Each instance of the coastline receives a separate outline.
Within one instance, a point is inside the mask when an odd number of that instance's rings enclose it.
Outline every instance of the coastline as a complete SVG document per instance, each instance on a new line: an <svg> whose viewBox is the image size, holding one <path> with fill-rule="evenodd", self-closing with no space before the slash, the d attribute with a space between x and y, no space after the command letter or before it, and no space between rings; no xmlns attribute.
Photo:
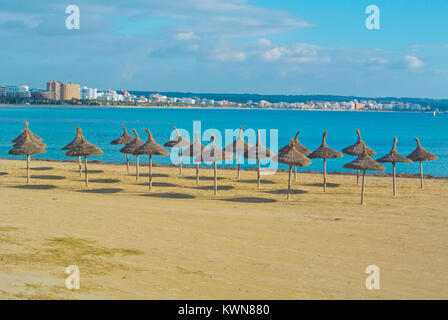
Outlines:
<svg viewBox="0 0 448 320"><path fill-rule="evenodd" d="M224 107L212 106L208 107L202 106L174 106L176 105L168 106L135 106L119 105L115 106L107 105L56 105L31 104L27 105L16 104L12 105L8 104L0 104L0 108L11 107L28 107L33 108L37 107L46 108L111 108L134 109L194 109L205 110L209 109L216 110L261 110L294 111L329 112L345 112L384 113L409 113L413 114L418 113L432 114L434 111L408 111L386 110L335 110L307 109L298 109L276 108L260 108L238 107ZM448 112L437 112L440 114L444 114Z"/></svg>

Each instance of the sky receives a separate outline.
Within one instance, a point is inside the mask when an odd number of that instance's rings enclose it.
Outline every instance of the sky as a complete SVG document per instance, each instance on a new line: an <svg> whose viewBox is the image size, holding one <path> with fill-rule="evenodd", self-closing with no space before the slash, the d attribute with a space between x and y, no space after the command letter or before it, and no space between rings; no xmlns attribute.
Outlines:
<svg viewBox="0 0 448 320"><path fill-rule="evenodd" d="M287 0L134 0L62 0L0 0L0 84L26 84L33 88L44 88L48 80L79 83L88 87L135 90L216 93L312 94L351 95L369 97L411 97L448 98L448 0L368 0ZM78 6L80 13L80 29L66 29L66 8L70 5ZM378 29L369 30L366 26L366 7L375 4L379 9L380 24Z"/></svg>

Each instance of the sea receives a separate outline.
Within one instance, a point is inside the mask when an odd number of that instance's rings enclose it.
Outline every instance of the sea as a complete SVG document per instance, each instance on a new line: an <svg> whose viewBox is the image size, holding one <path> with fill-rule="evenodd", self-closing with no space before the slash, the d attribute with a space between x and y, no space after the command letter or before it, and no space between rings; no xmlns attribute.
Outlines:
<svg viewBox="0 0 448 320"><path fill-rule="evenodd" d="M122 146L110 145L111 141L122 135L121 123L125 125L129 132L135 128L144 142L148 138L144 128L149 128L157 142L162 145L174 136L173 126L176 126L187 139L194 140L194 131L199 131L203 145L209 145L211 132L223 139L217 139L217 144L221 147L227 144L225 131L236 130L241 126L246 130L260 130L263 144L274 151L290 142L300 129L299 141L310 150L314 150L321 145L323 131L328 130L327 143L329 147L339 151L357 141L356 129L360 129L364 141L377 152L375 159L388 153L391 149L394 137L398 137L398 152L405 156L416 148L415 136L419 138L424 148L438 156L437 160L424 163L424 173L442 177L448 177L448 114L393 112L360 112L242 109L186 108L158 108L82 107L11 106L13 107L0 107L0 158L23 159L19 156L8 155L8 151L12 148L12 140L19 135L24 127L24 121L28 121L30 130L42 138L47 147L47 153L32 156L40 159L63 160L71 159L60 149L75 138L76 126L82 127L85 139L104 150L102 155L89 157L89 161L94 160L115 163L124 163L126 157L119 151ZM351 171L343 168L344 164L354 160L354 156L344 155L344 158L327 160L327 172ZM177 164L177 154L174 150L170 156L157 156L152 158L155 163L166 164ZM419 173L418 163L397 164L397 172ZM299 170L322 171L322 159L313 159L312 164ZM253 163L242 160L242 168L256 167ZM236 159L231 163L223 163L219 166L236 166ZM272 162L264 161L262 167L272 167ZM191 164L191 159L183 158L184 165ZM391 172L391 164L384 164L387 172ZM280 164L279 168L286 170L287 166Z"/></svg>

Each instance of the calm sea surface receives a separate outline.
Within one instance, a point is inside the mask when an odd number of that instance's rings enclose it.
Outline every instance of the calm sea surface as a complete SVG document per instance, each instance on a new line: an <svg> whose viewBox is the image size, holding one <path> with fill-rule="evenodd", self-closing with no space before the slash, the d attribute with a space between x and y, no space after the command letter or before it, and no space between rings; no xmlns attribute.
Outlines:
<svg viewBox="0 0 448 320"><path fill-rule="evenodd" d="M110 145L110 141L122 135L121 123L125 124L130 133L132 128L138 131L142 140L146 141L147 135L143 128L146 127L151 130L156 141L162 145L169 140L173 125L186 130L193 136L193 121L201 121L202 133L211 128L221 130L224 138L224 129L236 129L242 126L246 129L267 129L266 146L271 149L269 129L278 129L278 144L280 148L289 142L297 130L301 130L300 140L307 148L314 150L320 145L323 131L328 129L327 146L339 150L356 142L357 138L355 131L359 127L363 138L378 154L375 158L382 156L390 151L394 136L398 136L398 151L406 156L416 147L414 137L419 137L424 148L440 157L439 159L424 164L425 173L440 176L448 176L448 114L438 114L435 118L432 114L416 113L356 112L326 112L282 110L190 109L154 108L134 109L129 108L55 107L0 107L0 158L24 158L17 156L9 156L8 151L12 145L11 140L20 134L25 120L30 122L30 129L42 138L47 146L47 153L34 156L40 158L63 160L69 159L61 148L74 138L77 125L81 127L87 140L103 149L104 155L89 158L93 160L120 163L124 161L124 155L119 152L120 146ZM327 171L348 171L341 166L355 158L344 154L343 159L327 160ZM397 165L398 171L418 173L418 163ZM322 162L319 158L304 170L321 170ZM170 157L154 157L156 163L170 164ZM391 172L391 165L386 163L387 172ZM203 144L209 144L208 138ZM280 164L281 169L287 167Z"/></svg>

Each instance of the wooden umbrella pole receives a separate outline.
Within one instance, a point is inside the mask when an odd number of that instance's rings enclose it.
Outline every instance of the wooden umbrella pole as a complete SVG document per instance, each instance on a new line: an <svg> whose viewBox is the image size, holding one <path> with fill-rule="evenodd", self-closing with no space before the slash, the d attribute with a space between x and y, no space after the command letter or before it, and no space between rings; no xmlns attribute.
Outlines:
<svg viewBox="0 0 448 320"><path fill-rule="evenodd" d="M420 176L421 188L423 188L423 172L422 161L420 161Z"/></svg>
<svg viewBox="0 0 448 320"><path fill-rule="evenodd" d="M260 166L260 161L261 160L257 159L257 187L260 188L261 184Z"/></svg>
<svg viewBox="0 0 448 320"><path fill-rule="evenodd" d="M297 169L295 165L294 168L294 181L297 182Z"/></svg>
<svg viewBox="0 0 448 320"><path fill-rule="evenodd" d="M27 183L30 183L30 155L27 155Z"/></svg>
<svg viewBox="0 0 448 320"><path fill-rule="evenodd" d="M82 163L81 156L78 157L79 171L80 177L82 177Z"/></svg>
<svg viewBox="0 0 448 320"><path fill-rule="evenodd" d="M130 169L129 166L129 156L130 155L126 154L126 158L127 170L128 174Z"/></svg>
<svg viewBox="0 0 448 320"><path fill-rule="evenodd" d="M199 185L199 162L197 162L196 165L196 184Z"/></svg>
<svg viewBox="0 0 448 320"><path fill-rule="evenodd" d="M396 196L396 175L395 166L395 162L392 162L393 174L393 196Z"/></svg>
<svg viewBox="0 0 448 320"><path fill-rule="evenodd" d="M181 154L181 150L179 147L179 172L182 177L182 171L183 173L182 168L182 161Z"/></svg>
<svg viewBox="0 0 448 320"><path fill-rule="evenodd" d="M324 191L325 193L327 189L326 182L326 160L327 159L323 158L323 183Z"/></svg>
<svg viewBox="0 0 448 320"><path fill-rule="evenodd" d="M149 190L152 190L152 155L149 155Z"/></svg>
<svg viewBox="0 0 448 320"><path fill-rule="evenodd" d="M362 189L361 200L361 204L364 204L364 200L365 186L365 172L367 171L363 170L362 183Z"/></svg>
<svg viewBox="0 0 448 320"><path fill-rule="evenodd" d="M357 183L359 186L359 168L357 171Z"/></svg>
<svg viewBox="0 0 448 320"><path fill-rule="evenodd" d="M291 179L292 167L290 164L289 168L289 172L288 185L288 189L287 200L290 200L290 196L291 184Z"/></svg>
<svg viewBox="0 0 448 320"><path fill-rule="evenodd" d="M84 160L85 172L85 178L86 188L88 185L88 177L87 162L87 156L84 156Z"/></svg>
<svg viewBox="0 0 448 320"><path fill-rule="evenodd" d="M217 168L216 161L214 161L214 195L217 195Z"/></svg>
<svg viewBox="0 0 448 320"><path fill-rule="evenodd" d="M136 155L136 180L138 180L139 176L139 157L140 156Z"/></svg>
<svg viewBox="0 0 448 320"><path fill-rule="evenodd" d="M238 165L237 174L237 178L240 179L240 161L241 153L238 153Z"/></svg>

